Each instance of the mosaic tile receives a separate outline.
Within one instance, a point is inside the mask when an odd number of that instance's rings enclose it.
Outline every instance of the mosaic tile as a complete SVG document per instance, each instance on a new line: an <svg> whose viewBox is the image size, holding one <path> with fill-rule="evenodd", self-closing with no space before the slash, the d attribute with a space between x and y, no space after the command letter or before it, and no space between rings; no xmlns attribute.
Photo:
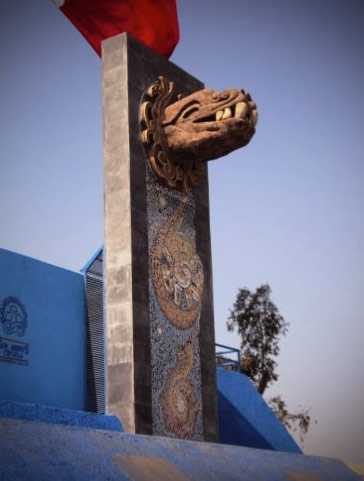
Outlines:
<svg viewBox="0 0 364 481"><path fill-rule="evenodd" d="M149 246L149 289L150 299L151 339L153 434L197 440L203 440L201 373L199 344L200 328L200 317L204 285L204 268L196 251L195 230L195 203L192 191L187 194L164 187L156 179L147 165L148 242Z"/></svg>

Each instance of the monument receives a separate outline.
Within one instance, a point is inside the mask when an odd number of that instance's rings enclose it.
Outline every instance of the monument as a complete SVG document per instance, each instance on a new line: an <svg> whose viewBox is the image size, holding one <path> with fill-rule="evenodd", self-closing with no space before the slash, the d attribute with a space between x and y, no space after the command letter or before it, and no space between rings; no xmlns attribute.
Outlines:
<svg viewBox="0 0 364 481"><path fill-rule="evenodd" d="M211 258L207 161L217 158L247 144L253 136L257 119L256 105L244 90L230 89L219 93L207 88L199 81L127 34L122 34L104 41L102 47L102 68L104 152L105 239L104 262L106 350L106 412L119 416L126 432L162 435L187 439L218 441L217 419L215 350Z"/></svg>
<svg viewBox="0 0 364 481"><path fill-rule="evenodd" d="M153 481L170 479L207 481L225 479L248 481L252 479L305 481L322 480L355 481L360 479L339 461L305 456L269 408L246 376L238 372L216 371L215 356L207 161L220 157L248 143L255 132L257 110L251 96L238 88L215 92L126 33L103 41L102 51L105 205L105 244L86 265L81 275L0 249L0 267L3 281L0 285L0 368L1 373L0 426L0 480L86 480L95 479ZM93 2L66 1L65 10L82 7L75 20L86 19L81 10L88 5L94 21ZM123 8L123 2L97 2L112 9ZM149 18L139 8L139 21L149 24ZM150 8L160 3L145 0ZM127 433L158 436L131 436Z"/></svg>

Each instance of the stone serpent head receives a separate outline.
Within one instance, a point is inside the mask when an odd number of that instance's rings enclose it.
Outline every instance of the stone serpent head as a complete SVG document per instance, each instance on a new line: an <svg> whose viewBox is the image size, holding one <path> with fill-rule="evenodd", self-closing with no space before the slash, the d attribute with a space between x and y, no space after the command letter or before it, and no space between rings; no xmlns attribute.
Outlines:
<svg viewBox="0 0 364 481"><path fill-rule="evenodd" d="M218 93L212 89L203 89L167 106L165 110L165 119L163 123L164 132L167 140L169 154L174 162L182 164L189 161L202 162L212 160L225 155L236 149L247 145L254 134L258 116L256 106L249 94L245 94L244 90L231 89Z"/></svg>
<svg viewBox="0 0 364 481"><path fill-rule="evenodd" d="M248 144L255 132L255 128L258 118L257 108L251 97L242 90L230 89L219 93L211 89L203 89L183 98L178 95L178 100L171 102L174 92L174 84L161 77L148 89L141 111L142 123L142 140L148 151L148 156L153 172L169 187L175 187L180 183L184 191L197 184L202 170L201 166L204 162L218 158Z"/></svg>

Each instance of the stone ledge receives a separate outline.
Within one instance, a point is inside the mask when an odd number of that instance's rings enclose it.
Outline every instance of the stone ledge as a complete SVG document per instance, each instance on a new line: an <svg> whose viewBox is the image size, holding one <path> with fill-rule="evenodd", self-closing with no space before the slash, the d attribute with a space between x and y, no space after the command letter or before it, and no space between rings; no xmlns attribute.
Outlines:
<svg viewBox="0 0 364 481"><path fill-rule="evenodd" d="M0 400L0 418L4 418L31 421L44 423L59 424L81 428L98 429L122 432L123 428L119 420L116 416L73 410L50 406L44 406L36 404L16 402L5 400Z"/></svg>

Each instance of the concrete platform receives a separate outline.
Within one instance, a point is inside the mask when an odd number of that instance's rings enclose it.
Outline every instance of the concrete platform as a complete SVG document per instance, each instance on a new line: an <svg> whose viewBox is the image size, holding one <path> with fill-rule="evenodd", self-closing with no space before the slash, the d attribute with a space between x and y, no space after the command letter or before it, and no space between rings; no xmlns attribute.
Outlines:
<svg viewBox="0 0 364 481"><path fill-rule="evenodd" d="M53 424L2 418L0 422L0 481L7 481L142 481L321 481L360 481L361 479L340 461L291 453L287 453L226 445L188 441L149 436L133 436L120 432L72 427Z"/></svg>
<svg viewBox="0 0 364 481"><path fill-rule="evenodd" d="M117 417L113 416L83 411L60 408L52 406L46 406L29 403L21 403L0 399L0 418L4 418L37 422L66 425L75 427L118 431L124 431L121 423Z"/></svg>

